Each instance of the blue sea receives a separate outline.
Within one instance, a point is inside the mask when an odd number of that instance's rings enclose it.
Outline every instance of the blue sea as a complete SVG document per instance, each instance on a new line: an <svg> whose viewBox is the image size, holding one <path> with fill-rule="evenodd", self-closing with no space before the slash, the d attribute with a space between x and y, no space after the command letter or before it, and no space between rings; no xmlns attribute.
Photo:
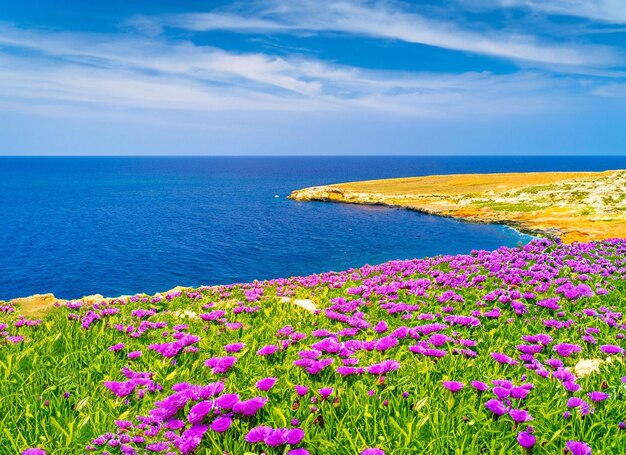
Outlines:
<svg viewBox="0 0 626 455"><path fill-rule="evenodd" d="M349 181L435 174L532 171L600 170L626 168L626 157L0 157L0 300L50 291L60 298L75 298L95 293L111 296L133 293L166 291L177 285L193 286L241 282L344 269L396 259L467 253L473 249L494 249L502 245L513 246L530 241L529 237L504 226L469 223L392 208L293 201L286 199L292 189Z"/></svg>

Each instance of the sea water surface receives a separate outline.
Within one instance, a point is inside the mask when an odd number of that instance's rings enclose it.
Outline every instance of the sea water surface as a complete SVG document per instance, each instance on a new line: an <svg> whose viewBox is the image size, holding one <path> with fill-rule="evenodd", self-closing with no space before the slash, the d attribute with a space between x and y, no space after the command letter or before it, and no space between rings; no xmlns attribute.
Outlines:
<svg viewBox="0 0 626 455"><path fill-rule="evenodd" d="M502 226L469 223L392 208L292 201L285 198L293 190L310 186L358 180L454 173L487 172L596 170L626 168L626 157L0 157L0 300L50 291L60 298L75 298L95 293L111 296L133 293L166 291L177 285L192 286L241 282L345 269L389 260L469 252L473 249L494 249L502 245L513 246L529 241L529 237Z"/></svg>

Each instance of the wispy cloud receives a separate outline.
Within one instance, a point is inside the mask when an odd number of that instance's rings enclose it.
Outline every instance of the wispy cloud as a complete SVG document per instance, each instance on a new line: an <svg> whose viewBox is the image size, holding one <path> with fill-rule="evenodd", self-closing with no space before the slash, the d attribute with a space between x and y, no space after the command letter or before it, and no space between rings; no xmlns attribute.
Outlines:
<svg viewBox="0 0 626 455"><path fill-rule="evenodd" d="M554 100L580 88L577 79L559 78L531 71L507 75L495 75L488 72L444 74L373 70L335 64L296 55L280 57L259 53L235 53L212 47L197 46L188 41L170 41L163 37L151 38L135 36L26 30L5 24L0 27L0 98L6 101L31 103L30 110L37 102L106 106L116 109L166 109L186 111L226 111L351 112L363 110L391 115L441 117L463 115L469 112L485 115L515 114L555 108Z"/></svg>
<svg viewBox="0 0 626 455"><path fill-rule="evenodd" d="M580 17L612 23L621 24L626 23L626 2L623 0L497 0L501 7L526 7L536 11L551 14Z"/></svg>
<svg viewBox="0 0 626 455"><path fill-rule="evenodd" d="M576 66L609 67L617 63L620 59L609 47L568 43L551 42L532 35L492 29L470 30L450 21L435 20L419 13L416 8L410 9L401 4L390 2L370 2L355 0L303 0L295 2L284 0L269 0L260 4L250 3L236 10L225 10L164 16L156 18L138 17L133 20L138 24L152 23L152 29L160 27L172 27L193 31L226 30L244 33L320 33L324 32L341 33L404 41L454 50L488 55L517 61ZM500 0L504 2L522 2L522 0Z"/></svg>

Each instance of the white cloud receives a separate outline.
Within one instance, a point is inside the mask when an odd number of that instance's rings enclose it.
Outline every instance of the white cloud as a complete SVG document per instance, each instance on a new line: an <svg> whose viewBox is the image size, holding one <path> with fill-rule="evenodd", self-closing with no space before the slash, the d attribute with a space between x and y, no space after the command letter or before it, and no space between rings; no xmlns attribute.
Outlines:
<svg viewBox="0 0 626 455"><path fill-rule="evenodd" d="M580 17L612 23L626 23L626 2L623 0L499 0L500 5L506 7L518 6L527 7L534 10L550 14L554 14Z"/></svg>
<svg viewBox="0 0 626 455"><path fill-rule="evenodd" d="M308 33L331 32L353 34L422 44L455 50L489 55L513 60L549 64L601 67L613 66L618 58L609 47L568 44L558 44L539 40L535 36L494 30L474 31L462 28L452 22L437 21L389 2L375 3L352 0L335 1L331 0L302 0L295 2L283 0L274 0L263 3L264 7L239 12L219 11L203 13L171 15L152 19L159 26L167 26L194 31L225 30L248 33L252 32L275 33ZM134 19L143 24L151 19L144 17Z"/></svg>
<svg viewBox="0 0 626 455"><path fill-rule="evenodd" d="M229 52L218 48L198 46L188 41L169 41L162 37L24 30L6 24L0 26L0 101L16 106L22 103L28 111L39 108L51 112L51 106L58 105L66 115L73 105L82 113L87 105L97 111L101 106L118 112L170 110L195 113L232 111L302 113L347 115L368 112L379 115L445 118L469 115L498 116L561 109L572 102L565 100L568 94L578 98L580 90L597 90L597 82L580 81L577 77L554 77L542 72L522 71L514 74L496 75L486 72L451 74L370 70L292 55L280 57L259 53L250 54Z"/></svg>

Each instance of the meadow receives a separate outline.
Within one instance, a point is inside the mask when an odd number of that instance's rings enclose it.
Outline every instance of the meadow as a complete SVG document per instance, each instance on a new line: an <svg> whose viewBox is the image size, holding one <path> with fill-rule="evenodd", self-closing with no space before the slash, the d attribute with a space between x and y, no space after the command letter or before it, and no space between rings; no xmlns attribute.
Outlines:
<svg viewBox="0 0 626 455"><path fill-rule="evenodd" d="M25 317L11 304L0 307L0 453L40 454L256 454L327 455L342 454L387 455L422 454L621 454L626 452L626 387L624 299L626 295L626 239L567 244L539 238L524 246L460 255L396 261L337 272L251 283L177 290L153 296L139 295L90 303L79 301L62 302L40 317Z"/></svg>

